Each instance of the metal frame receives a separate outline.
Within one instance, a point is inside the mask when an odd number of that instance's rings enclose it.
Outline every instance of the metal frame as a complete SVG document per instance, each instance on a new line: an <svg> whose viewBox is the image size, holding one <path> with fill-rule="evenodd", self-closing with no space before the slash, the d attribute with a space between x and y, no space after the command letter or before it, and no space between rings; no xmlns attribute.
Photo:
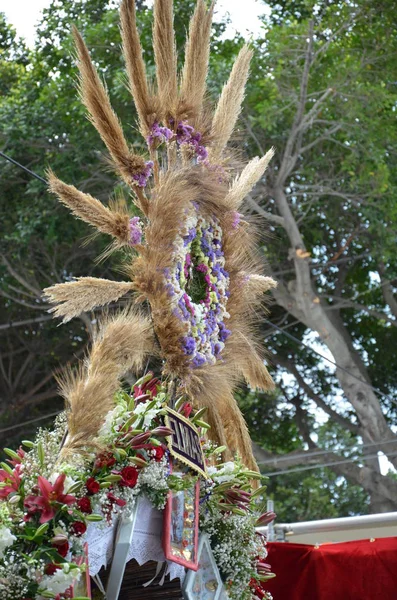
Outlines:
<svg viewBox="0 0 397 600"><path fill-rule="evenodd" d="M370 515L340 518L316 520L315 521L288 523L281 523L273 526L276 540L284 539L285 535L289 536L313 533L323 533L339 531L345 531L372 527L377 528L389 525L393 525L397 526L397 512L389 512ZM261 527L257 529L261 533L267 534L270 527Z"/></svg>

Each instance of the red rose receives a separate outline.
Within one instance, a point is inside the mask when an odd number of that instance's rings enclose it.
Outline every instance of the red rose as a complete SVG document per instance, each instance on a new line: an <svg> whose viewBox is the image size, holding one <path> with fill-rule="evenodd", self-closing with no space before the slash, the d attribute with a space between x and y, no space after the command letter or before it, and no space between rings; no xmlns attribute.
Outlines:
<svg viewBox="0 0 397 600"><path fill-rule="evenodd" d="M53 563L50 563L45 566L45 573L48 575L52 575L58 570L61 568L60 566Z"/></svg>
<svg viewBox="0 0 397 600"><path fill-rule="evenodd" d="M161 446L160 446L153 448L153 454L156 462L159 462L163 457L165 453L165 449Z"/></svg>
<svg viewBox="0 0 397 600"><path fill-rule="evenodd" d="M115 458L111 452L104 452L100 454L96 457L96 458L94 466L96 469L101 469L105 467L111 468L116 462Z"/></svg>
<svg viewBox="0 0 397 600"><path fill-rule="evenodd" d="M86 524L80 521L75 521L77 522L72 523L70 527L71 532L75 535L79 536L83 535L86 531L87 527Z"/></svg>
<svg viewBox="0 0 397 600"><path fill-rule="evenodd" d="M89 495L92 495L98 493L100 489L100 485L93 477L89 477L91 478L88 478L85 485Z"/></svg>
<svg viewBox="0 0 397 600"><path fill-rule="evenodd" d="M111 492L110 491L107 495L107 497L111 504L115 504L122 507L126 505L126 501L120 498L118 498Z"/></svg>
<svg viewBox="0 0 397 600"><path fill-rule="evenodd" d="M59 544L53 544L53 548L54 546L58 553L59 554L64 558L65 558L67 554L69 549L69 545L67 541L63 542L65 543Z"/></svg>
<svg viewBox="0 0 397 600"><path fill-rule="evenodd" d="M118 483L122 486L128 487L131 488L135 487L138 477L138 471L135 467L129 466L125 467L124 467L120 473L121 477L122 475L122 480Z"/></svg>
<svg viewBox="0 0 397 600"><path fill-rule="evenodd" d="M78 500L77 505L81 512L91 514L92 512L91 502L89 497L86 496Z"/></svg>

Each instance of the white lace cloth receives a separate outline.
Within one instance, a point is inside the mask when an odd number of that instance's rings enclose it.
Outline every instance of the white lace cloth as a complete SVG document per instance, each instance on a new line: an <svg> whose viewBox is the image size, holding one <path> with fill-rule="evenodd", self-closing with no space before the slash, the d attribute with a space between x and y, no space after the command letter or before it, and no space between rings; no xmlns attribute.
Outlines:
<svg viewBox="0 0 397 600"><path fill-rule="evenodd" d="M162 546L163 513L154 508L145 496L140 496L138 500L136 521L127 561L135 559L140 566L148 561L167 562L166 574L170 574L170 579L179 578L183 582L185 575L184 567L170 561L166 561ZM91 576L96 575L102 567L106 567L111 561L114 548L114 540L117 527L117 521L112 526L106 527L93 522L88 526L86 536L88 547L89 571Z"/></svg>

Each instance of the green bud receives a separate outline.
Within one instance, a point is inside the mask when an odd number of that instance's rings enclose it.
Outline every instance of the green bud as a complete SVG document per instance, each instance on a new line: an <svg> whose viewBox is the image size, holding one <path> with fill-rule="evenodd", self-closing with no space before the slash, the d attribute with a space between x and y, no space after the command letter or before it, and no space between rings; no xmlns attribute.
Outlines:
<svg viewBox="0 0 397 600"><path fill-rule="evenodd" d="M28 448L34 448L34 443L32 441L28 440L22 440L22 444Z"/></svg>
<svg viewBox="0 0 397 600"><path fill-rule="evenodd" d="M186 399L182 396L175 402L174 406L174 410L177 411L183 403L185 400Z"/></svg>
<svg viewBox="0 0 397 600"><path fill-rule="evenodd" d="M267 486L261 486L251 494L251 497L252 499L262 495L263 494L264 494L267 488Z"/></svg>
<svg viewBox="0 0 397 600"><path fill-rule="evenodd" d="M144 432L145 431L141 428L137 429L134 429L130 432L129 433L130 435L135 436L139 434Z"/></svg>
<svg viewBox="0 0 397 600"><path fill-rule="evenodd" d="M105 482L110 482L112 483L120 481L122 478L122 476L120 475L113 474L106 476L104 479Z"/></svg>
<svg viewBox="0 0 397 600"><path fill-rule="evenodd" d="M47 530L49 526L48 523L46 523L39 526L34 535L35 538L41 536L39 535L43 535Z"/></svg>
<svg viewBox="0 0 397 600"><path fill-rule="evenodd" d="M246 516L247 514L247 512L237 507L233 506L228 506L228 510L230 510L235 514L241 516Z"/></svg>
<svg viewBox="0 0 397 600"><path fill-rule="evenodd" d="M67 490L68 494L73 494L79 491L83 486L83 482L76 482Z"/></svg>
<svg viewBox="0 0 397 600"><path fill-rule="evenodd" d="M200 427L204 429L209 429L210 427L210 425L204 421L198 419L194 421L194 423L195 425Z"/></svg>
<svg viewBox="0 0 397 600"><path fill-rule="evenodd" d="M103 518L101 515L93 514L89 514L91 515L86 515L85 518L86 521L94 522L98 522L103 520Z"/></svg>
<svg viewBox="0 0 397 600"><path fill-rule="evenodd" d="M18 504L21 499L21 496L17 494L16 494L9 496L8 499L9 504L13 504L12 505Z"/></svg>
<svg viewBox="0 0 397 600"><path fill-rule="evenodd" d="M129 417L129 418L125 423L122 428L124 431L128 431L128 430L133 423L137 420L138 416L137 414L134 414Z"/></svg>
<svg viewBox="0 0 397 600"><path fill-rule="evenodd" d="M212 453L212 454L217 455L222 453L227 449L226 446L218 446Z"/></svg>
<svg viewBox="0 0 397 600"><path fill-rule="evenodd" d="M14 451L8 448L3 448L4 452L12 459L16 459L19 463L21 460L20 456Z"/></svg>
<svg viewBox="0 0 397 600"><path fill-rule="evenodd" d="M9 475L13 475L13 471L12 469L7 463L1 462L0 465L4 471L5 470Z"/></svg>
<svg viewBox="0 0 397 600"><path fill-rule="evenodd" d="M268 573L267 575L255 575L255 578L261 581L265 582L276 577L276 574L272 573Z"/></svg>
<svg viewBox="0 0 397 600"><path fill-rule="evenodd" d="M45 462L45 455L43 446L41 442L40 441L37 445L37 452L39 460L42 466Z"/></svg>
<svg viewBox="0 0 397 600"><path fill-rule="evenodd" d="M148 442L152 445L157 447L162 445L160 441L159 441L155 438L149 438Z"/></svg>
<svg viewBox="0 0 397 600"><path fill-rule="evenodd" d="M157 402L157 398L149 402L146 408L146 409L145 413L146 412L150 410L156 405L158 401Z"/></svg>
<svg viewBox="0 0 397 600"><path fill-rule="evenodd" d="M243 474L251 479L259 480L263 478L263 476L259 473L255 471L247 470L246 469Z"/></svg>
<svg viewBox="0 0 397 600"><path fill-rule="evenodd" d="M148 463L144 460L138 457L129 457L128 461L139 467L146 467Z"/></svg>
<svg viewBox="0 0 397 600"><path fill-rule="evenodd" d="M198 419L203 415L204 415L207 410L207 407L204 407L197 411L191 419L194 422Z"/></svg>

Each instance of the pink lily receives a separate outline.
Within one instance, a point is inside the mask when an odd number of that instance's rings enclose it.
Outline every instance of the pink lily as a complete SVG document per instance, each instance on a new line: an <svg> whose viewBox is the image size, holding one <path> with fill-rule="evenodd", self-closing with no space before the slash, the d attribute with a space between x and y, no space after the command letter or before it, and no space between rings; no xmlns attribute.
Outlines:
<svg viewBox="0 0 397 600"><path fill-rule="evenodd" d="M233 504L248 504L251 498L251 494L245 491L238 488L231 488L225 491L224 494L226 499Z"/></svg>
<svg viewBox="0 0 397 600"><path fill-rule="evenodd" d="M263 561L258 561L256 568L259 575L264 575L270 573L271 573L271 566L267 563Z"/></svg>
<svg viewBox="0 0 397 600"><path fill-rule="evenodd" d="M270 523L275 519L277 515L273 512L269 511L264 513L256 520L255 527L268 525Z"/></svg>
<svg viewBox="0 0 397 600"><path fill-rule="evenodd" d="M0 469L0 482L7 484L0 488L0 499L6 499L10 493L14 492L18 492L21 481L21 477L20 473L21 467L18 463L13 470L12 474L8 473L6 470Z"/></svg>
<svg viewBox="0 0 397 600"><path fill-rule="evenodd" d="M159 426L157 427L151 431L151 435L153 436L164 437L172 435L174 431L168 427L164 426Z"/></svg>
<svg viewBox="0 0 397 600"><path fill-rule="evenodd" d="M70 505L76 502L76 498L73 496L68 494L64 494L64 484L66 476L65 474L61 474L57 478L53 486L48 480L41 476L38 477L38 486L42 495L36 496L30 495L25 500L24 504L27 508L29 513L41 512L39 523L45 523L53 518L56 513L55 503Z"/></svg>

